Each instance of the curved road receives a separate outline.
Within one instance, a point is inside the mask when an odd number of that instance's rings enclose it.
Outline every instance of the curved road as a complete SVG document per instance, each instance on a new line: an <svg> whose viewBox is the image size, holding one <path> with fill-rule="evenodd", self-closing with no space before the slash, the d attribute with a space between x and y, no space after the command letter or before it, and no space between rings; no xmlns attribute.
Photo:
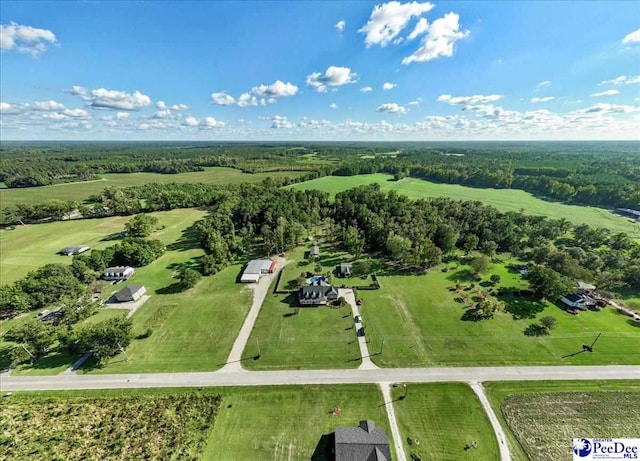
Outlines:
<svg viewBox="0 0 640 461"><path fill-rule="evenodd" d="M568 380L640 379L640 366L612 366L536 366L514 367L466 367L444 368L383 368L370 370L358 369L263 371L231 371L172 373L65 375L24 377L22 376L0 375L0 391L139 388L170 387L239 386L274 385L337 384L395 382L472 382L505 381Z"/></svg>

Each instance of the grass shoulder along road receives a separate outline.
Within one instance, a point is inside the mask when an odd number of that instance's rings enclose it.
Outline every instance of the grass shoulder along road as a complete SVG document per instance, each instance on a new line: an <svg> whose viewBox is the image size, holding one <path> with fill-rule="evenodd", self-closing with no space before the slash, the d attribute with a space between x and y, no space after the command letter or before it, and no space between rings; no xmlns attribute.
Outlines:
<svg viewBox="0 0 640 461"><path fill-rule="evenodd" d="M569 455L572 445L572 439L582 437L614 438L637 437L640 432L640 410L637 404L640 394L640 381L634 380L619 381L587 381L501 382L485 383L485 388L490 401L508 437L513 460L554 461Z"/></svg>
<svg viewBox="0 0 640 461"><path fill-rule="evenodd" d="M404 445L405 452L409 458L414 453L422 460L444 461L483 460L491 461L499 459L498 444L490 422L480 402L470 387L462 383L430 383L428 384L399 384L392 388L392 394L396 416Z"/></svg>
<svg viewBox="0 0 640 461"><path fill-rule="evenodd" d="M640 225L627 218L618 216L605 209L587 206L569 205L557 202L543 200L526 191L515 189L494 189L474 188L460 185L436 183L414 178L406 178L399 181L394 181L391 175L379 173L374 174L351 176L346 177L328 176L288 186L300 190L315 189L327 192L333 195L339 192L359 186L374 183L378 183L383 191L393 190L405 195L412 199L418 199L430 197L446 197L456 200L480 201L487 205L491 205L503 212L522 210L525 214L536 215L541 215L556 219L564 218L576 224L586 223L594 227L604 227L615 233L624 232L633 238L640 239Z"/></svg>

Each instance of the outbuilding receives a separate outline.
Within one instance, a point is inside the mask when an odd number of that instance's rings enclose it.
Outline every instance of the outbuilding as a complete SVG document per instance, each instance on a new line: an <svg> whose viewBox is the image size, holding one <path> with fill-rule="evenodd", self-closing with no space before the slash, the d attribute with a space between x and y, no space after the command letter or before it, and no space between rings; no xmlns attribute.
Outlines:
<svg viewBox="0 0 640 461"><path fill-rule="evenodd" d="M89 250L90 248L89 246L81 245L77 245L73 246L69 246L64 248L59 251L60 254L68 256L75 255L82 253Z"/></svg>
<svg viewBox="0 0 640 461"><path fill-rule="evenodd" d="M241 282L246 283L258 282L260 278L263 274L272 273L274 272L276 267L276 263L270 259L264 258L266 259L258 259L249 261L240 279Z"/></svg>
<svg viewBox="0 0 640 461"><path fill-rule="evenodd" d="M135 271L133 267L125 266L117 266L113 267L109 267L104 270L102 277L104 280L113 281L117 281L126 280L132 276Z"/></svg>
<svg viewBox="0 0 640 461"><path fill-rule="evenodd" d="M136 301L146 293L146 288L141 285L130 285L125 287L117 293L115 295L115 299L119 302L127 302Z"/></svg>
<svg viewBox="0 0 640 461"><path fill-rule="evenodd" d="M309 256L313 258L321 256L320 255L320 250L318 245L316 244L314 244L310 247Z"/></svg>

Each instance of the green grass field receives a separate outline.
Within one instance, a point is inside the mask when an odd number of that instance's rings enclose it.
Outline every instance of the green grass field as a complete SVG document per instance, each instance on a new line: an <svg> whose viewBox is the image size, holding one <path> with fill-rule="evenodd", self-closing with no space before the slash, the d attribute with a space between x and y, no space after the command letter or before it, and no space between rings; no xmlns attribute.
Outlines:
<svg viewBox="0 0 640 461"><path fill-rule="evenodd" d="M491 461L499 459L498 445L489 420L481 404L470 387L461 383L431 383L429 384L417 384L399 385L392 389L396 416L407 456L415 453L423 460L443 461L484 460ZM417 439L419 443L408 444L408 438L413 440ZM475 440L476 448L471 447Z"/></svg>
<svg viewBox="0 0 640 461"><path fill-rule="evenodd" d="M497 416L506 432L512 457L515 461L538 460L553 460L562 459L571 448L572 439L578 437L637 437L640 418L636 403L640 395L640 380L626 380L624 381L557 381L535 382L502 382L484 383L487 394Z"/></svg>
<svg viewBox="0 0 640 461"><path fill-rule="evenodd" d="M174 174L140 173L110 173L102 175L102 179L83 182L65 183L48 186L29 188L0 189L0 203L5 206L21 203L33 204L53 199L61 200L82 201L94 194L98 194L108 187L121 188L142 185L150 183L189 183L220 184L233 184L247 182L259 182L268 177L297 177L307 173L299 171L282 171L263 173L249 174L236 169L220 167L206 167L205 171Z"/></svg>
<svg viewBox="0 0 640 461"><path fill-rule="evenodd" d="M17 226L14 230L0 230L0 280L2 284L7 284L22 278L30 271L49 263L72 263L72 257L63 256L56 253L65 246L78 245L87 245L93 248L101 249L117 243L117 240L102 241L106 236L124 230L124 225L132 216L84 220L64 221L23 226ZM151 238L157 238L168 244L178 240L183 230L204 216L206 212L196 209L179 209L170 211L150 213L158 218L160 226L166 226L153 234Z"/></svg>
<svg viewBox="0 0 640 461"><path fill-rule="evenodd" d="M224 397L216 423L209 437L208 444L202 457L203 460L228 461L244 460L249 461L275 460L280 461L330 461L325 452L328 437L338 426L355 426L363 419L373 420L376 425L385 428L391 446L393 459L396 459L393 443L381 394L376 385L362 385L234 388L222 393ZM335 406L341 406L341 414L335 417L331 412Z"/></svg>
<svg viewBox="0 0 640 461"><path fill-rule="evenodd" d="M476 200L495 207L502 212L523 210L527 214L542 215L557 219L565 218L577 224L586 223L595 227L603 227L615 232L624 232L636 239L640 238L640 224L631 222L629 219L617 216L604 209L592 207L570 205L542 200L523 190L491 189L484 189L474 188L458 185L435 183L413 178L406 178L400 181L392 181L392 176L384 174L371 174L345 177L328 176L290 186L297 189L316 189L335 194L347 189L376 182L380 185L382 190L394 190L413 199L432 197L447 197L457 200Z"/></svg>
<svg viewBox="0 0 640 461"><path fill-rule="evenodd" d="M365 299L364 305L360 308L371 354L382 353L371 357L376 364L385 367L507 365L545 364L549 365L640 364L640 329L632 324L627 317L608 307L599 312L587 311L573 317L552 303L536 303L523 298L507 299L507 312L495 314L493 319L478 321L461 320L467 308L453 299L458 295L448 289L458 283L467 284L468 269L463 265L456 269L450 264L451 269L445 273L436 268L425 275L402 275L378 276L382 289L375 291L359 291L359 296ZM557 326L548 337L529 337L524 335L525 328L547 314L557 319ZM518 274L509 272L497 264L492 271L484 276L485 281L493 272L502 276L501 286L527 286ZM602 334L593 353L582 353L568 357L572 353L580 351L583 343L592 341L598 333ZM515 320L511 313L518 314L531 310L537 312L536 319L524 318Z"/></svg>

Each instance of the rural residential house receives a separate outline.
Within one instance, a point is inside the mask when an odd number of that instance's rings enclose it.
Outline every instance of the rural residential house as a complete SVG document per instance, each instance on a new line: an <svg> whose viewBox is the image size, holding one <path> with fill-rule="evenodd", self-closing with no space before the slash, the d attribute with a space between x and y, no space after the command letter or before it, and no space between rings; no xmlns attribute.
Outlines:
<svg viewBox="0 0 640 461"><path fill-rule="evenodd" d="M337 267L338 271L338 275L342 277L348 277L352 275L353 268L351 263L342 263Z"/></svg>
<svg viewBox="0 0 640 461"><path fill-rule="evenodd" d="M569 307L584 310L591 306L595 306L596 305L595 301L588 297L588 296L575 293L561 297L560 301Z"/></svg>
<svg viewBox="0 0 640 461"><path fill-rule="evenodd" d="M298 299L301 306L313 306L326 305L329 301L334 301L338 299L338 289L329 285L320 285L311 285L300 287L298 294Z"/></svg>
<svg viewBox="0 0 640 461"><path fill-rule="evenodd" d="M117 266L113 267L109 267L104 270L102 277L104 280L113 281L117 281L126 280L132 276L135 272L134 268L127 266Z"/></svg>
<svg viewBox="0 0 640 461"><path fill-rule="evenodd" d="M117 293L115 295L115 299L119 302L127 302L136 301L146 293L146 288L141 285L130 285L125 287Z"/></svg>
<svg viewBox="0 0 640 461"><path fill-rule="evenodd" d="M88 246L82 245L79 245L75 246L69 246L64 248L59 251L60 254L68 256L75 255L82 253L89 250L91 248Z"/></svg>
<svg viewBox="0 0 640 461"><path fill-rule="evenodd" d="M372 421L360 421L359 427L339 427L335 429L335 437L334 452L336 461L390 461L392 458L389 444L385 430L376 426Z"/></svg>
<svg viewBox="0 0 640 461"><path fill-rule="evenodd" d="M274 272L276 267L276 263L270 259L257 259L255 260L249 261L240 279L241 282L245 283L258 282L259 279L263 274L272 273Z"/></svg>

